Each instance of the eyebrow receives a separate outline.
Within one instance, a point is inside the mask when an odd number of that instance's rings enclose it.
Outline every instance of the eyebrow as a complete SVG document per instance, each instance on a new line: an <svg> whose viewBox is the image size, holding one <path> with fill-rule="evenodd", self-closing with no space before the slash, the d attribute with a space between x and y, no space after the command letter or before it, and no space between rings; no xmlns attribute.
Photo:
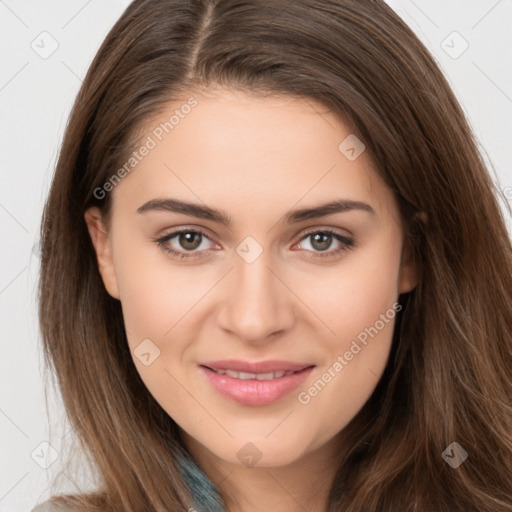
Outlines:
<svg viewBox="0 0 512 512"><path fill-rule="evenodd" d="M137 209L137 213L141 214L152 211L166 211L183 214L219 223L228 227L232 225L231 217L223 211L211 208L207 206L169 198L167 199L154 199L147 202ZM368 204L363 202L344 199L339 199L318 206L293 210L284 215L280 222L292 224L304 221L318 218L337 213L341 213L356 210L363 211L375 216L377 212Z"/></svg>

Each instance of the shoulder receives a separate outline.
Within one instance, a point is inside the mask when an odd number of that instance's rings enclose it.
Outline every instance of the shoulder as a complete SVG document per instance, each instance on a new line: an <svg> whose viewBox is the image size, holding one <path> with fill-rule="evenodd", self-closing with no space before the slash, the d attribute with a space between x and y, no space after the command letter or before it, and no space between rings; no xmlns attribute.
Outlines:
<svg viewBox="0 0 512 512"><path fill-rule="evenodd" d="M46 501L42 503L41 503L31 510L31 512L72 512L74 511L70 508L50 502L51 501Z"/></svg>

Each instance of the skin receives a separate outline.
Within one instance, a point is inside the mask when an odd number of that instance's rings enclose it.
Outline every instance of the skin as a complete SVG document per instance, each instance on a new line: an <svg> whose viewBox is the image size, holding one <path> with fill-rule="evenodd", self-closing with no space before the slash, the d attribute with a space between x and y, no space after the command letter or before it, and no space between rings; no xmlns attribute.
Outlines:
<svg viewBox="0 0 512 512"><path fill-rule="evenodd" d="M390 320L307 405L299 402L297 392L308 389L350 348L352 341L398 301L398 296L415 288L418 274L408 258L395 197L374 170L367 151L351 162L337 147L352 131L338 117L310 99L263 97L221 89L214 92L193 93L199 104L112 190L113 210L111 226L106 226L97 207L87 210L85 217L96 252L100 272L108 293L121 301L130 351L149 338L161 353L148 367L133 355L134 362L149 391L182 429L182 437L209 477L219 487L230 511L324 510L339 454L344 450L343 429L367 402L384 370L390 350L394 320ZM202 361L232 358L255 361L278 359L317 365L302 388L268 406L238 405L213 389L197 366ZM169 211L136 212L146 201L171 197L223 210L232 218L233 226ZM279 222L289 210L323 204L341 198L369 203L376 214L356 209L291 224ZM208 237L196 242L194 260L178 259L165 252L154 240L180 228L204 231ZM344 245L332 237L328 259L314 258L323 247L310 235L328 229L355 241L355 245L337 255L332 252ZM264 251L249 265L235 250L248 235L254 238ZM250 441L262 455L254 467L245 466L236 454ZM191 97L171 103L159 118L148 120L144 137ZM187 254L178 236L167 242L167 246Z"/></svg>

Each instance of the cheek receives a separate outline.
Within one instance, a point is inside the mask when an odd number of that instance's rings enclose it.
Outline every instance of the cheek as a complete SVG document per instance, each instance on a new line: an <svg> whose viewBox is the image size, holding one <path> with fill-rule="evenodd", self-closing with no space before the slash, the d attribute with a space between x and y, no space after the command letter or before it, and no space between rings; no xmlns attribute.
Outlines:
<svg viewBox="0 0 512 512"><path fill-rule="evenodd" d="M122 258L116 267L116 274L118 278L122 309L129 348L135 366L146 387L154 398L171 416L184 417L191 423L204 421L199 410L190 406L190 396L183 385L186 381L182 371L183 358L187 348L189 337L194 336L187 321L187 314L191 308L207 291L208 280L199 280L183 267L173 267L166 259L165 254L158 254L155 250L149 251L144 247L138 250L133 249Z"/></svg>
<svg viewBox="0 0 512 512"><path fill-rule="evenodd" d="M325 278L321 274L308 279L301 293L301 297L307 298L308 304L327 327L325 340L339 348L339 344L356 336L367 327L372 326L398 299L398 281L400 262L400 241L391 234L377 239L369 246L348 254L345 260L337 267L325 270Z"/></svg>
<svg viewBox="0 0 512 512"><path fill-rule="evenodd" d="M303 417L306 430L311 430L310 435L315 441L315 446L320 446L347 426L358 413L373 393L385 369L391 347L396 315L401 307L395 303L388 303L384 309L374 305L368 306L364 314L359 314L357 320L350 316L350 310L339 314L339 320L335 327L336 336L320 338L325 356L318 370L305 386L297 392L296 398L299 410L296 419Z"/></svg>
<svg viewBox="0 0 512 512"><path fill-rule="evenodd" d="M123 250L121 240L117 254L121 255L115 263L118 284L126 329L129 337L131 334L133 344L140 338L164 339L166 335L208 291L211 284L208 275L200 276L204 272L198 267L179 266L168 258L164 252L153 243L146 241L142 241Z"/></svg>
<svg viewBox="0 0 512 512"><path fill-rule="evenodd" d="M322 418L322 422L316 424L318 442L327 439L346 426L361 409L373 392L386 366L391 346L396 316L399 311L397 285L399 269L400 245L383 244L374 251L362 252L345 266L340 266L340 271L332 274L332 278L326 281L321 293L309 295L312 307L330 330L316 340L321 345L324 356L322 366L311 381L297 395L297 400L306 416Z"/></svg>

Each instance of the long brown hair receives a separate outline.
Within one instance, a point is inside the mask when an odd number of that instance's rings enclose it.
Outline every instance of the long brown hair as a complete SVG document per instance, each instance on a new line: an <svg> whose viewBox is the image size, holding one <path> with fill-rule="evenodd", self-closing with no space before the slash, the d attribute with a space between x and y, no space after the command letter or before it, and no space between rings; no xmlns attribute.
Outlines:
<svg viewBox="0 0 512 512"><path fill-rule="evenodd" d="M434 511L512 512L512 249L494 185L462 109L431 55L400 17L381 0L137 0L131 3L107 36L90 67L72 110L42 220L39 313L46 363L55 372L69 420L96 469L100 483L96 492L63 496L58 501L93 511L184 511L192 504L175 460L183 447L176 425L144 387L130 356L119 302L105 291L84 219L85 209L96 204L108 215L111 205L111 193L99 198L94 194L125 162L141 137L141 127L175 98L197 88L221 86L259 94L297 96L318 101L339 115L365 144L380 175L396 195L409 247L419 269L420 282L412 292L402 295L388 366L373 395L345 430L351 449L340 461L329 499L329 511L359 512ZM468 453L468 459L455 469L443 460L442 452L455 441Z"/></svg>

